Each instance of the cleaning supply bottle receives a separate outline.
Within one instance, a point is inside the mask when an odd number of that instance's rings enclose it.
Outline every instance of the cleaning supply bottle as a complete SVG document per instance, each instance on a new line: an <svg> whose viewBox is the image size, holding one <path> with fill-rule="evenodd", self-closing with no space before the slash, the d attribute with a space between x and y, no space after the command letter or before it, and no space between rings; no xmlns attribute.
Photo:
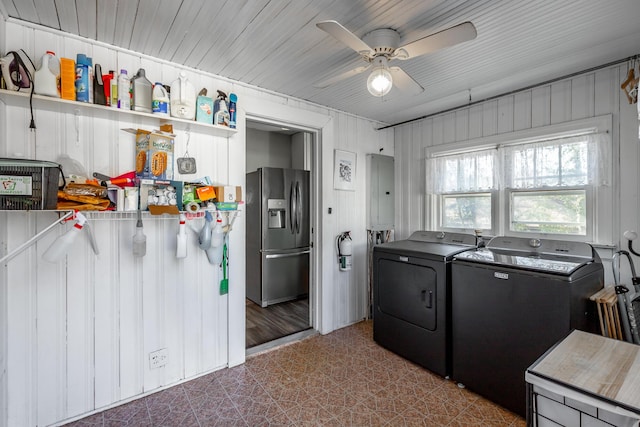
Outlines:
<svg viewBox="0 0 640 427"><path fill-rule="evenodd" d="M133 75L130 83L132 94L132 103L131 108L132 110L150 113L152 112L152 91L153 85L146 77L144 69L140 68L134 77Z"/></svg>
<svg viewBox="0 0 640 427"><path fill-rule="evenodd" d="M115 71L111 70L110 69L109 73L102 76L103 80L104 88L104 92L106 104L107 106L111 106L111 91L112 81L114 78Z"/></svg>
<svg viewBox="0 0 640 427"><path fill-rule="evenodd" d="M143 231L143 227L140 208L138 208L137 215L136 231L133 237L133 252L134 256L139 257L145 256L146 252L146 236Z"/></svg>
<svg viewBox="0 0 640 427"><path fill-rule="evenodd" d="M85 54L77 54L76 65L75 87L76 91L76 101L90 103L92 103L92 93L93 81L91 61Z"/></svg>
<svg viewBox="0 0 640 427"><path fill-rule="evenodd" d="M224 236L223 228L222 223L222 219L217 215L216 223L211 233L211 246L207 253L208 258L210 262L215 265L221 264L223 256Z"/></svg>
<svg viewBox="0 0 640 427"><path fill-rule="evenodd" d="M210 212L206 210L205 215L205 222L199 234L198 238L198 242L200 249L205 250L209 249L211 245L211 238L212 224L213 218Z"/></svg>
<svg viewBox="0 0 640 427"><path fill-rule="evenodd" d="M227 96L223 91L217 90L218 96L214 103L214 119L213 124L223 126L229 126L229 112L227 106L226 100Z"/></svg>
<svg viewBox="0 0 640 427"><path fill-rule="evenodd" d="M117 91L117 108L121 109L130 110L131 107L130 102L130 96L129 92L130 88L130 82L127 73L127 69L121 69L121 72L118 78Z"/></svg>
<svg viewBox="0 0 640 427"><path fill-rule="evenodd" d="M86 222L86 217L78 211L75 215L76 219L76 223L64 234L58 237L49 247L42 256L45 261L54 263L63 258L73 245L80 234Z"/></svg>
<svg viewBox="0 0 640 427"><path fill-rule="evenodd" d="M187 254L187 241L186 222L186 218L185 214L180 214L179 219L179 227L177 235L177 241L176 258L186 258Z"/></svg>
<svg viewBox="0 0 640 427"><path fill-rule="evenodd" d="M186 119L194 120L196 112L196 91L194 86L188 80L185 72L180 72L179 77L171 84L170 95L170 112L171 116Z"/></svg>
<svg viewBox="0 0 640 427"><path fill-rule="evenodd" d="M45 55L42 56L40 68L35 72L34 81L34 93L47 96L56 97L60 98L60 63L54 52L50 51L46 51Z"/></svg>
<svg viewBox="0 0 640 427"><path fill-rule="evenodd" d="M113 75L113 76L110 81L110 106L113 108L118 108L118 85L119 77L114 70Z"/></svg>
<svg viewBox="0 0 640 427"><path fill-rule="evenodd" d="M233 129L237 128L236 127L236 123L237 95L234 93L230 93L229 98L229 127Z"/></svg>
<svg viewBox="0 0 640 427"><path fill-rule="evenodd" d="M169 96L164 86L160 82L156 82L153 88L152 107L152 113L161 116L169 116Z"/></svg>

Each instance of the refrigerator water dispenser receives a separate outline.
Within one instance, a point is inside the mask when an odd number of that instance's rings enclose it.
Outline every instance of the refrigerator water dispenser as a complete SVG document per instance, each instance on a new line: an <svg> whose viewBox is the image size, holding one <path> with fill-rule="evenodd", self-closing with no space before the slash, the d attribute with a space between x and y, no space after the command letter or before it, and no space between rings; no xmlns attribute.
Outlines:
<svg viewBox="0 0 640 427"><path fill-rule="evenodd" d="M268 228L272 229L275 228L285 228L286 209L285 211L286 201L283 199L268 199Z"/></svg>

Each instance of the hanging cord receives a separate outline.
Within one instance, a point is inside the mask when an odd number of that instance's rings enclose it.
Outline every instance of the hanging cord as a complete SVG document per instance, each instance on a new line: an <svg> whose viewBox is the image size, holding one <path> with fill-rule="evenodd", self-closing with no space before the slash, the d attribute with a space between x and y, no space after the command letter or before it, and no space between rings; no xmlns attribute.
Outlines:
<svg viewBox="0 0 640 427"><path fill-rule="evenodd" d="M190 130L187 130L186 134L187 138L186 144L185 153L183 156L183 157L188 158L189 156L189 150L190 134Z"/></svg>

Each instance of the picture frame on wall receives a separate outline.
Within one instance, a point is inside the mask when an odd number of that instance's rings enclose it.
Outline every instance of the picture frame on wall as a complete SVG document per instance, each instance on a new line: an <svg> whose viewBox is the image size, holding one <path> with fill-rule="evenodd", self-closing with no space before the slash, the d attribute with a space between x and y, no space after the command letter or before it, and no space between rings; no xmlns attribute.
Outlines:
<svg viewBox="0 0 640 427"><path fill-rule="evenodd" d="M334 150L334 188L338 190L355 191L356 171L356 153L340 150Z"/></svg>

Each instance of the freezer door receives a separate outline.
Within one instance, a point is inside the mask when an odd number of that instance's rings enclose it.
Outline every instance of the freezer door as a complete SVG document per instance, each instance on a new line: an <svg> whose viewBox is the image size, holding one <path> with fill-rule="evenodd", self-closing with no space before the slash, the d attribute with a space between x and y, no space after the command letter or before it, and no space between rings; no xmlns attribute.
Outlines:
<svg viewBox="0 0 640 427"><path fill-rule="evenodd" d="M295 176L295 192L295 198L294 203L296 207L295 210L295 226L296 236L295 247L301 248L310 246L310 171L297 170Z"/></svg>
<svg viewBox="0 0 640 427"><path fill-rule="evenodd" d="M295 194L294 180L295 176L295 171L289 169L271 168L259 168L260 176L261 200L261 224L262 250L292 249L296 247L296 238L294 226L294 217L292 210L296 207L292 198Z"/></svg>
<svg viewBox="0 0 640 427"><path fill-rule="evenodd" d="M309 277L310 249L303 249L305 250L281 252L267 252L262 254L262 292L260 304L263 307L274 304L299 298L308 295L309 291Z"/></svg>

